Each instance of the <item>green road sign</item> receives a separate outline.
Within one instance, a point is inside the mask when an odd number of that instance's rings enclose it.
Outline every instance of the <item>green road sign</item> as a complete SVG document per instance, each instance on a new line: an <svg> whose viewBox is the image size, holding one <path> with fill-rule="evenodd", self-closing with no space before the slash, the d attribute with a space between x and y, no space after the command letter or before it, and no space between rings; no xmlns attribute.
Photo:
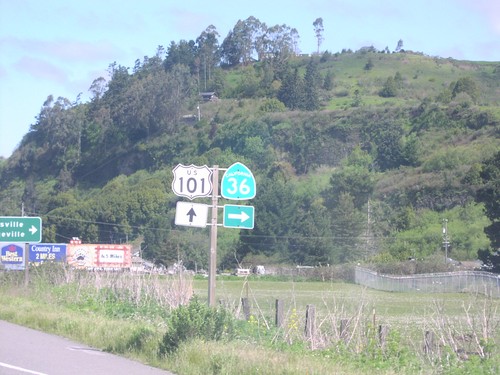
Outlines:
<svg viewBox="0 0 500 375"><path fill-rule="evenodd" d="M42 221L40 217L0 217L0 242L13 242L36 243L41 242L42 236Z"/></svg>
<svg viewBox="0 0 500 375"><path fill-rule="evenodd" d="M254 198L256 194L256 186L255 179L251 171L246 166L238 162L230 166L223 176L221 184L221 194L223 198L234 200L245 200Z"/></svg>
<svg viewBox="0 0 500 375"><path fill-rule="evenodd" d="M253 229L254 225L254 206L234 205L224 205L223 226L229 228L249 229Z"/></svg>

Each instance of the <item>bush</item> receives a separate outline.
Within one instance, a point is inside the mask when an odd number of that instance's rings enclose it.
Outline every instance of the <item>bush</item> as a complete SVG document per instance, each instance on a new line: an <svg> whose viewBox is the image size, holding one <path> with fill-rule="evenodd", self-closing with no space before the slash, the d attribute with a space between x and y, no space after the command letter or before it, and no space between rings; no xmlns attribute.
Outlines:
<svg viewBox="0 0 500 375"><path fill-rule="evenodd" d="M396 82L393 77L389 77L386 81L383 87L379 93L379 96L387 98L392 97L396 97L397 95L397 87Z"/></svg>
<svg viewBox="0 0 500 375"><path fill-rule="evenodd" d="M260 110L264 112L284 112L286 111L286 107L282 102L275 98L270 98L272 99L265 99L261 105Z"/></svg>
<svg viewBox="0 0 500 375"><path fill-rule="evenodd" d="M159 351L160 355L170 354L176 351L181 343L187 341L194 339L200 339L208 341L217 341L232 338L234 329L234 319L230 312L221 307L213 308L203 304L195 297L188 305L182 305L173 311L167 322L168 330L161 341Z"/></svg>

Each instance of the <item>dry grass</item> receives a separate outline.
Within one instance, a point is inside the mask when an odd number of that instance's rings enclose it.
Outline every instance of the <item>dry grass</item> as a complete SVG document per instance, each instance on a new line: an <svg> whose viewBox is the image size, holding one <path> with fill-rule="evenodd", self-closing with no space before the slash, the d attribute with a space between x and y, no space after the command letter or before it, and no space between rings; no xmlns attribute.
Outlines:
<svg viewBox="0 0 500 375"><path fill-rule="evenodd" d="M390 293L371 290L352 284L316 282L283 282L259 280L217 280L217 295L238 319L237 339L228 342L192 341L183 343L175 355L159 358L157 354L158 344L166 330L165 320L146 315L151 310L141 310L143 302L155 298L168 310L185 301L193 293L203 299L206 295L206 281L180 277L168 278L157 275L143 275L58 272L42 277L41 269L31 276L38 279L37 287L0 288L0 318L67 337L101 349L124 355L181 374L354 374L370 372L375 374L418 373L442 373L442 358L457 358L458 362L446 366L464 366L472 356L488 360L498 356L500 301L475 295L457 294ZM274 310L277 297L284 301L284 318L281 327L275 327ZM306 334L306 309L312 305L316 308L312 334ZM109 291L103 296L122 297L105 304L98 293L89 296L88 289ZM122 300L127 301L125 316L109 315L106 308L120 308ZM240 301L246 297L251 303L251 316L246 320ZM77 304L77 298L93 298L93 304ZM63 285L72 286L66 290Z"/></svg>

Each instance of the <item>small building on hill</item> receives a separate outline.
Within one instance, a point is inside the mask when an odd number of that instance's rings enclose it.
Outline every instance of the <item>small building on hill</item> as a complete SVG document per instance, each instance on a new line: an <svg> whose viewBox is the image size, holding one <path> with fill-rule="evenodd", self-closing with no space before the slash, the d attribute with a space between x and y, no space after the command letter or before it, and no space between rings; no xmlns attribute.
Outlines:
<svg viewBox="0 0 500 375"><path fill-rule="evenodd" d="M200 94L200 98L205 102L213 101L217 101L219 99L216 94L215 92L201 92Z"/></svg>

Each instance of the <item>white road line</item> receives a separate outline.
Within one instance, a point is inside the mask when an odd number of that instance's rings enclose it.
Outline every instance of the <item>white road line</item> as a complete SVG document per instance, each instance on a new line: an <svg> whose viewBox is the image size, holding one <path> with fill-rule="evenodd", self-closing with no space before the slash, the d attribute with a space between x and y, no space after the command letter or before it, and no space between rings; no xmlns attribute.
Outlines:
<svg viewBox="0 0 500 375"><path fill-rule="evenodd" d="M26 369L16 366L11 365L1 362L0 361L0 366L20 371L31 374L38 375L48 375L48 374L35 371Z"/></svg>

